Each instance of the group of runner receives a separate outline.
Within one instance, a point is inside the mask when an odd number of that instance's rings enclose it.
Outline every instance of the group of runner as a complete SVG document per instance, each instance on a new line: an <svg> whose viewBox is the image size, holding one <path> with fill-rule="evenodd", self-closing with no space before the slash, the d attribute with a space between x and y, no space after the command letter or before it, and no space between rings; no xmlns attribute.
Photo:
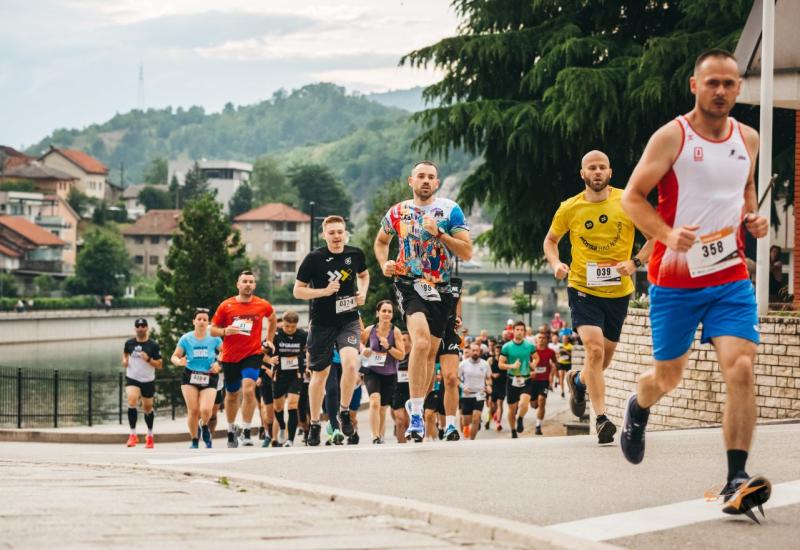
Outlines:
<svg viewBox="0 0 800 550"><path fill-rule="evenodd" d="M532 402L537 408L537 432L558 358L544 337L528 342L524 323L513 324L511 339L492 351L495 366L482 359L480 342L472 343L463 362L459 337L461 281L452 275L455 259L470 260L473 246L464 213L454 201L434 196L441 182L434 162L416 163L408 180L413 196L389 209L374 241L374 253L384 276L393 278L395 300L408 333L393 326L394 305L386 300L378 304L376 325L363 327L357 310L366 300L370 282L363 250L348 245L345 219L331 215L321 224L326 245L309 253L298 270L293 296L310 302L309 334L297 328L297 317L285 313L280 331L271 304L253 295L255 276L243 271L237 282L239 294L222 303L213 316L199 308L194 316L194 331L182 337L170 361L184 370L184 389L194 447L210 430L220 373L224 378L229 447L237 445L235 421L241 407L241 443L252 446L251 425L258 393L270 440L282 439L285 402L289 412L289 445L300 419L302 388L308 387L307 444L320 445L323 405L339 442L357 436L351 411L363 358L370 401L373 442L383 442L386 410L392 407L398 439L421 442L441 429L444 440L460 439L456 418L460 399L469 436L477 434L483 402L489 397L493 417L502 417L503 394L513 438ZM750 515L770 497L771 487L765 477L745 473L756 416L752 374L759 329L755 301L744 260L743 230L760 239L768 233L767 220L759 214L754 179L758 132L728 116L741 88L735 58L728 52L712 49L697 58L690 86L696 102L692 111L663 126L652 136L624 191L610 185L612 173L610 158L598 149L583 155L580 172L585 189L559 206L543 244L544 254L557 279L567 278L571 320L586 351L582 369L566 372L572 413L584 416L587 394L595 414L598 443L611 444L618 428L606 414L604 372L613 358L634 288L630 275L649 260L648 270L654 365L639 376L637 390L627 402L620 439L623 455L633 465L643 461L649 409L680 383L696 329L702 323L702 341L713 343L728 390L723 423L728 466L724 512ZM154 368L159 356L144 347L131 351L126 343L125 360L130 374L144 362ZM569 232L572 262L561 262L558 243ZM153 397L145 382L129 386L129 403L137 395ZM646 236L646 243L633 255L636 227ZM398 257L389 259L390 242L398 238ZM646 198L658 186L658 205L655 209ZM267 339L261 342L263 318L267 320Z"/></svg>

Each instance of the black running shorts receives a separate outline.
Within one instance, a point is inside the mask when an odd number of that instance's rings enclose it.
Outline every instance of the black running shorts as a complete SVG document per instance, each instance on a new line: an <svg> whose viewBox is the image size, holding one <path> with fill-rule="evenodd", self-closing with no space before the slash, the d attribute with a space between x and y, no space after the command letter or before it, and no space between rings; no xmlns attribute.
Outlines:
<svg viewBox="0 0 800 550"><path fill-rule="evenodd" d="M434 338L442 338L447 321L448 315L448 304L447 300L433 301L423 299L414 288L414 282L406 279L396 279L394 283L395 296L399 310L406 320L409 315L417 313L423 313L427 320L430 333Z"/></svg>
<svg viewBox="0 0 800 550"><path fill-rule="evenodd" d="M359 321L355 320L340 326L311 325L308 336L307 343L309 355L309 366L312 372L321 372L332 364L334 345L341 351L345 347L359 348L361 329Z"/></svg>
<svg viewBox="0 0 800 550"><path fill-rule="evenodd" d="M518 403L522 394L532 395L532 380L526 377L525 380L524 385L520 387L514 385L514 378L520 378L518 377L509 376L507 380L506 394L507 404L512 405Z"/></svg>
<svg viewBox="0 0 800 550"><path fill-rule="evenodd" d="M278 399L284 397L289 393L299 395L302 387L302 379L299 370L289 370L287 371L278 371L276 379L272 381L271 388L274 399Z"/></svg>
<svg viewBox="0 0 800 550"><path fill-rule="evenodd" d="M505 400L507 392L506 389L507 381L507 377L503 376L497 378L493 378L492 381L491 400Z"/></svg>
<svg viewBox="0 0 800 550"><path fill-rule="evenodd" d="M540 394L546 399L549 389L549 382L545 380L532 380L532 389L531 391L532 399L536 400Z"/></svg>
<svg viewBox="0 0 800 550"><path fill-rule="evenodd" d="M405 403L410 399L410 391L408 382L397 382L394 388L391 407L395 410L402 409L405 407Z"/></svg>
<svg viewBox="0 0 800 550"><path fill-rule="evenodd" d="M464 416L471 416L475 412L481 413L483 409L484 405L484 400L480 400L476 397L465 397L461 399L461 414Z"/></svg>
<svg viewBox="0 0 800 550"><path fill-rule="evenodd" d="M380 394L380 402L381 406L388 406L392 404L392 399L396 382L396 374L381 374L370 371L364 375L364 383L367 389L368 395L371 396L376 393Z"/></svg>
<svg viewBox="0 0 800 550"><path fill-rule="evenodd" d="M131 386L139 388L141 393L141 398L153 398L155 393L155 381L146 382L142 382L128 377L126 377L126 387Z"/></svg>
<svg viewBox="0 0 800 550"><path fill-rule="evenodd" d="M603 298L588 294L569 287L568 292L568 298L573 328L577 329L581 326L597 326L601 329L605 338L612 342L618 342L628 310L630 295L617 298Z"/></svg>
<svg viewBox="0 0 800 550"><path fill-rule="evenodd" d="M199 389L200 390L213 389L216 391L219 375L205 372L196 372L195 381L192 381L192 376L195 372L185 367L181 375L181 385L190 385ZM199 377L206 381L200 383Z"/></svg>

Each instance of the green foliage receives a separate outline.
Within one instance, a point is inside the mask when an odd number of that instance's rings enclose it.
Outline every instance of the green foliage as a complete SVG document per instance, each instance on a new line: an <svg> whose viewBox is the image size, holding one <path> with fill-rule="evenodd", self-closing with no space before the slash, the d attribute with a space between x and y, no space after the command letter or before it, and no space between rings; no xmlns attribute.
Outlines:
<svg viewBox="0 0 800 550"><path fill-rule="evenodd" d="M255 161L250 179L250 183L253 189L253 204L258 206L268 203L284 203L296 208L300 206L300 201L298 190L292 186L274 158L268 157L260 157Z"/></svg>
<svg viewBox="0 0 800 550"><path fill-rule="evenodd" d="M104 307L98 296L92 296L80 295L60 298L38 297L34 297L28 300L33 304L27 309L35 311L66 310L79 309L83 310L88 309L99 309ZM113 300L112 305L112 309L135 308L147 308L158 307L160 304L157 298L129 298L121 297ZM0 298L0 311L13 311L18 298Z"/></svg>
<svg viewBox="0 0 800 550"><path fill-rule="evenodd" d="M138 202L143 205L146 211L153 209L171 209L174 205L174 198L169 192L155 187L147 186L142 189L139 194Z"/></svg>
<svg viewBox="0 0 800 550"><path fill-rule="evenodd" d="M108 206L105 202L98 202L92 215L92 223L93 223L99 226L104 226L110 221L118 223L125 223L127 220L127 210L124 203L120 202L112 206Z"/></svg>
<svg viewBox="0 0 800 550"><path fill-rule="evenodd" d="M511 309L514 314L522 316L532 311L536 311L537 303L530 300L529 296L519 291L514 291L511 296L513 301L512 307Z"/></svg>
<svg viewBox="0 0 800 550"><path fill-rule="evenodd" d="M151 160L144 175L143 180L145 183L154 184L161 184L166 185L168 177L168 165L167 160L159 156Z"/></svg>
<svg viewBox="0 0 800 550"><path fill-rule="evenodd" d="M67 201L70 206L79 216L83 217L91 204L91 199L85 194L73 186L68 193Z"/></svg>
<svg viewBox="0 0 800 550"><path fill-rule="evenodd" d="M396 204L411 197L411 192L408 185L405 181L396 180L387 183L377 192L373 199L366 221L354 240L356 246L362 249L365 253L367 266L370 276L370 288L365 305L361 309L362 317L366 325L372 324L376 321L375 308L378 302L387 299L392 300L394 295L392 287L392 279L384 276L373 252L373 246L376 235L381 226L381 222L387 211ZM398 251L397 239L395 237L390 244L389 255L390 259L396 258ZM396 311L396 321L402 322L399 318L399 312Z"/></svg>
<svg viewBox="0 0 800 550"><path fill-rule="evenodd" d="M58 281L49 274L42 274L34 277L33 283L38 293L48 293L59 289L60 285Z"/></svg>
<svg viewBox="0 0 800 550"><path fill-rule="evenodd" d="M158 338L163 349L171 353L179 337L192 328L192 314L195 307L206 307L213 310L224 300L236 292L235 284L237 267L247 263L238 231L234 232L220 205L207 193L184 206L178 230L173 239L164 267L160 267L157 276L156 291L168 313L156 315L160 327Z"/></svg>
<svg viewBox="0 0 800 550"><path fill-rule="evenodd" d="M207 178L196 161L192 168L186 173L184 184L180 189L180 204L183 206L190 202L202 196L211 192L209 187Z"/></svg>
<svg viewBox="0 0 800 550"><path fill-rule="evenodd" d="M32 192L37 192L37 188L35 182L31 180L17 180L15 181L9 181L0 183L0 191Z"/></svg>
<svg viewBox="0 0 800 550"><path fill-rule="evenodd" d="M310 201L315 201L315 216L339 215L347 218L350 214L351 200L342 182L336 179L327 167L316 164L302 164L292 166L289 170L288 175L292 186L300 193L301 209L308 214Z"/></svg>
<svg viewBox="0 0 800 550"><path fill-rule="evenodd" d="M109 294L118 297L122 295L130 278L131 261L121 238L114 236L107 232L91 231L85 237L83 246L78 254L74 278L67 280L67 290L72 294L91 294L101 296Z"/></svg>
<svg viewBox="0 0 800 550"><path fill-rule="evenodd" d="M601 148L609 155L614 171L614 185L623 188L651 133L678 114L692 109L693 100L687 85L695 57L703 50L717 46L733 50L752 3L744 0L669 0L650 2L536 0L531 2L455 0L453 4L461 19L458 35L408 54L401 62L414 66L434 66L445 73L443 80L425 89L424 96L436 106L413 117L426 128L414 143L428 154L444 154L458 146L486 161L462 183L459 200L463 207L478 203L495 211L493 230L482 236L499 260L529 263L542 258L542 242L560 202L584 189L578 174L581 155L592 149ZM777 109L775 123L776 156L793 143L791 113ZM757 126L757 109L739 105L732 114L742 121Z"/></svg>
<svg viewBox="0 0 800 550"><path fill-rule="evenodd" d="M242 183L237 189L229 202L229 215L231 219L252 209L253 207L253 188L247 183Z"/></svg>
<svg viewBox="0 0 800 550"><path fill-rule="evenodd" d="M20 295L19 294L18 286L15 277L7 273L0 272L0 297L15 298ZM17 303L15 299L13 303Z"/></svg>

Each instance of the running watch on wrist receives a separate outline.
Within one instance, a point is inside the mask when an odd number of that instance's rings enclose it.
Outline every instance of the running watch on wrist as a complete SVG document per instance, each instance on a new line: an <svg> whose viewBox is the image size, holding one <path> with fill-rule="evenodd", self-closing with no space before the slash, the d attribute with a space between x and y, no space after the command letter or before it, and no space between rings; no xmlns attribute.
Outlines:
<svg viewBox="0 0 800 550"><path fill-rule="evenodd" d="M638 257L634 256L632 259L632 260L637 268L641 267L642 266L642 262Z"/></svg>

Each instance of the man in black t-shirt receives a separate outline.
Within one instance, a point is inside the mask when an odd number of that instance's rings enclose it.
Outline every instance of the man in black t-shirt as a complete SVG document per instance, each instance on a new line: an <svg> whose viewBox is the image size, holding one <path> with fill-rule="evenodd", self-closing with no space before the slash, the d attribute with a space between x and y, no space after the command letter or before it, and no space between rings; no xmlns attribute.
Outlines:
<svg viewBox="0 0 800 550"><path fill-rule="evenodd" d="M363 251L345 244L348 237L344 219L339 216L328 216L322 223L323 237L327 245L309 253L299 267L293 293L296 299L311 300L310 315L310 328L308 337L309 367L312 373L309 389L309 399L311 422L307 444L314 446L319 445L321 428L319 422L325 384L329 372L335 343L341 357L343 369L340 387L341 402L339 416L342 432L349 437L354 431L348 407L358 378L359 356L359 346L361 327L357 307L364 304L369 286L369 276Z"/></svg>
<svg viewBox="0 0 800 550"><path fill-rule="evenodd" d="M122 363L126 370L126 392L128 404L128 416L130 431L127 446L132 448L139 441L136 432L138 402L141 398L145 420L147 425L146 448L154 448L153 433L154 414L153 405L155 390L155 370L162 368L162 361L159 345L153 340L149 338L149 329L147 319L139 318L134 323L136 336L126 341L123 350Z"/></svg>

